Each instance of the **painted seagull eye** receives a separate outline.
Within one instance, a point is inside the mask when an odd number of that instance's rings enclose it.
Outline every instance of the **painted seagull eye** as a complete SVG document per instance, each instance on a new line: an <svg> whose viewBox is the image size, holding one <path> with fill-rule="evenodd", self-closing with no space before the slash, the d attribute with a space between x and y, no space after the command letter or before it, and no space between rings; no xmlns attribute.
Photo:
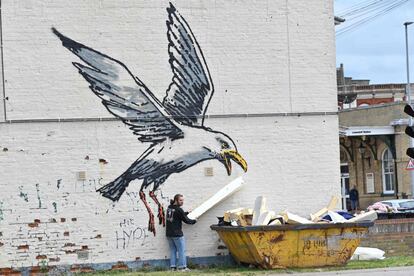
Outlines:
<svg viewBox="0 0 414 276"><path fill-rule="evenodd" d="M225 149L229 148L229 146L227 142L222 142L222 148Z"/></svg>

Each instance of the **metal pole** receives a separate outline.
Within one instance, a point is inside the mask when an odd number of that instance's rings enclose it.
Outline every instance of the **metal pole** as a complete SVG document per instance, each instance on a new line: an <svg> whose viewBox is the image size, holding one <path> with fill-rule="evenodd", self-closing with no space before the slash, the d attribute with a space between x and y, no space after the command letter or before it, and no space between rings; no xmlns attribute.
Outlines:
<svg viewBox="0 0 414 276"><path fill-rule="evenodd" d="M410 25L414 22L406 22L404 23L405 29L405 34L406 54L406 64L407 82L406 91L408 104L411 106L412 105L411 98L410 76L409 69L409 58L408 37L408 25ZM410 172L411 194L414 199L414 171L410 171ZM414 147L414 139L410 137L410 143L409 143L411 148ZM413 126L413 121L411 116L409 116L409 123L408 121L409 126Z"/></svg>

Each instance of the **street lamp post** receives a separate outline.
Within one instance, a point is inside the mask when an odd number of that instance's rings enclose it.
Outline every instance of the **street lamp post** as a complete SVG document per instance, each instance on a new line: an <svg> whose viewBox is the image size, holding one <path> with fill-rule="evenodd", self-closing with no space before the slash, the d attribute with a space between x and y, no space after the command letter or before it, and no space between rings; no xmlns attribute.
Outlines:
<svg viewBox="0 0 414 276"><path fill-rule="evenodd" d="M407 80L406 91L407 101L410 106L411 106L412 102L411 101L411 91L410 82L409 63L409 59L408 38L408 25L410 25L414 23L412 22L406 22L403 24L405 27L405 34L406 54L406 66ZM413 199L414 197L414 172L412 169L410 174L411 192ZM410 148L414 147L414 139L410 137ZM412 118L410 115L408 125L411 127L413 124Z"/></svg>
<svg viewBox="0 0 414 276"><path fill-rule="evenodd" d="M359 189L364 190L366 191L366 184L365 167L365 157L364 159L366 149L364 145L363 144L364 137L363 136L360 145L358 149L359 152L361 157L362 169L362 186L364 186Z"/></svg>

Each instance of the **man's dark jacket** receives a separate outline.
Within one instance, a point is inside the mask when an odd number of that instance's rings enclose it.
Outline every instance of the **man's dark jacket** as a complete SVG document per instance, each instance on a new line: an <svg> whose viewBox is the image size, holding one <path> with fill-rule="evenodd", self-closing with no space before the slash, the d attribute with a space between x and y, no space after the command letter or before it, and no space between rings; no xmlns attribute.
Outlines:
<svg viewBox="0 0 414 276"><path fill-rule="evenodd" d="M359 194L357 190L353 188L354 189L351 189L349 193L350 199L350 200L357 201L359 200Z"/></svg>
<svg viewBox="0 0 414 276"><path fill-rule="evenodd" d="M188 212L184 212L183 209L178 206L174 205L169 205L167 210L166 229L166 236L169 237L181 237L183 236L182 227L182 222L184 222L188 224L195 224L197 220L193 220L187 217Z"/></svg>

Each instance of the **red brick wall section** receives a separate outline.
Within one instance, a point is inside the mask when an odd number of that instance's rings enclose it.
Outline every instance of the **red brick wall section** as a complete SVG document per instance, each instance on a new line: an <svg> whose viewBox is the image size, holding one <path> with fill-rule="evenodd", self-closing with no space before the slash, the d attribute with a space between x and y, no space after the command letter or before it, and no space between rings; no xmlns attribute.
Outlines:
<svg viewBox="0 0 414 276"><path fill-rule="evenodd" d="M368 99L357 99L357 106L360 106L361 104L376 105L386 103L394 102L394 99L392 98L372 98Z"/></svg>
<svg viewBox="0 0 414 276"><path fill-rule="evenodd" d="M366 238L361 241L361 246L378 248L385 251L387 256L409 255L414 256L414 218L403 219L381 220L376 221L374 226L370 228L369 232Z"/></svg>

